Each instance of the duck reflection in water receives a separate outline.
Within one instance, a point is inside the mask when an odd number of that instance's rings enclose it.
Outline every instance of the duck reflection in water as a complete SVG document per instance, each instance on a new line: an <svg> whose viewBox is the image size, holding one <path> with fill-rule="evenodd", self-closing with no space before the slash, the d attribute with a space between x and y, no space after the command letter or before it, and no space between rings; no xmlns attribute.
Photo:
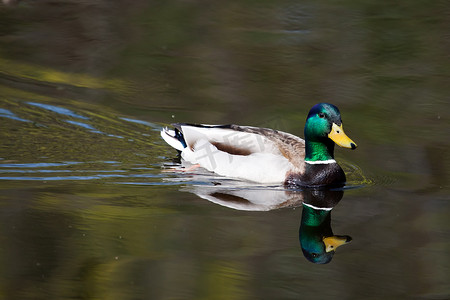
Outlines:
<svg viewBox="0 0 450 300"><path fill-rule="evenodd" d="M321 191L308 191L303 193L303 208L299 236L300 243L304 256L310 261L317 264L325 264L330 262L337 248L342 245L349 243L353 239L349 236L345 235L333 235L331 224L331 209L343 198L343 191Z"/></svg>
<svg viewBox="0 0 450 300"><path fill-rule="evenodd" d="M307 190L299 191L263 189L239 189L220 186L191 186L184 189L207 200L220 205L239 210L254 211L266 211L283 208L303 206L302 214L299 232L299 240L304 256L311 262L318 264L325 264L331 261L336 250L340 246L348 243L353 239L349 236L345 235L334 235L331 226L331 211L338 203L342 199L344 192L341 190Z"/></svg>

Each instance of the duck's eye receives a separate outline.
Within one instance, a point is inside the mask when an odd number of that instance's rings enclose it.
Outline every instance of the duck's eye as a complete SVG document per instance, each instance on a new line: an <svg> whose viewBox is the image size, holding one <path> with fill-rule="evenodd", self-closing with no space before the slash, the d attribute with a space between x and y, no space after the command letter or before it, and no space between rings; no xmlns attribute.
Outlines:
<svg viewBox="0 0 450 300"><path fill-rule="evenodd" d="M311 253L311 256L314 258L318 257L318 254L316 253Z"/></svg>
<svg viewBox="0 0 450 300"><path fill-rule="evenodd" d="M320 113L317 115L321 118L325 118L325 114L321 112L322 113Z"/></svg>

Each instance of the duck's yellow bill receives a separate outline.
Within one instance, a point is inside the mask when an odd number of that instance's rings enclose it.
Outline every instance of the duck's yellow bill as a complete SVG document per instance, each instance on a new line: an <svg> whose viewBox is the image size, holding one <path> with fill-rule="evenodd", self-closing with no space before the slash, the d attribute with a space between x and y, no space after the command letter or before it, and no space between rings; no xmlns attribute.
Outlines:
<svg viewBox="0 0 450 300"><path fill-rule="evenodd" d="M340 236L334 235L336 236L327 237L323 238L323 241L325 245L325 250L327 253L333 251L334 251L340 246L348 243L353 239L349 236Z"/></svg>
<svg viewBox="0 0 450 300"><path fill-rule="evenodd" d="M334 123L333 123L331 131L328 135L328 137L332 140L338 145L345 148L355 149L357 146L345 133L343 130L343 125L339 126Z"/></svg>

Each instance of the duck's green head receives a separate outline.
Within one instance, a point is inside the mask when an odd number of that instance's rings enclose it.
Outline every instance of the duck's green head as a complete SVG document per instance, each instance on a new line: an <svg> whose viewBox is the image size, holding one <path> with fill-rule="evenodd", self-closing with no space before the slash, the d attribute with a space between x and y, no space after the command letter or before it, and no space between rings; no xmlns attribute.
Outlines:
<svg viewBox="0 0 450 300"><path fill-rule="evenodd" d="M334 143L345 148L355 149L357 146L344 132L340 113L338 108L332 104L324 103L319 103L312 107L307 117L304 132L306 144L306 161L320 161L334 159Z"/></svg>

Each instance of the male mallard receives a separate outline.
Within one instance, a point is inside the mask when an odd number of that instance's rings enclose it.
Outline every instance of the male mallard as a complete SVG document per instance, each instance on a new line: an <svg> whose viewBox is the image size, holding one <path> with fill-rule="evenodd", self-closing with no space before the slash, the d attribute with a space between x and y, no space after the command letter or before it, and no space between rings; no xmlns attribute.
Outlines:
<svg viewBox="0 0 450 300"><path fill-rule="evenodd" d="M247 180L262 183L283 183L289 186L302 186L311 187L344 185L346 178L344 172L334 159L334 142L342 147L355 149L356 145L343 131L340 113L337 107L331 104L320 103L312 107L307 117L304 132L305 140L291 134L271 129L233 125L200 125L179 123L173 124L176 130L162 129L161 134L162 138L170 145L181 152L181 157L186 161L200 166L219 175Z"/></svg>
<svg viewBox="0 0 450 300"><path fill-rule="evenodd" d="M302 192L303 204L301 223L299 231L299 239L303 254L311 262L319 264L325 264L330 262L337 248L350 242L353 239L347 235L334 235L331 226L331 211L343 197L343 190L324 190L316 191L307 190Z"/></svg>

